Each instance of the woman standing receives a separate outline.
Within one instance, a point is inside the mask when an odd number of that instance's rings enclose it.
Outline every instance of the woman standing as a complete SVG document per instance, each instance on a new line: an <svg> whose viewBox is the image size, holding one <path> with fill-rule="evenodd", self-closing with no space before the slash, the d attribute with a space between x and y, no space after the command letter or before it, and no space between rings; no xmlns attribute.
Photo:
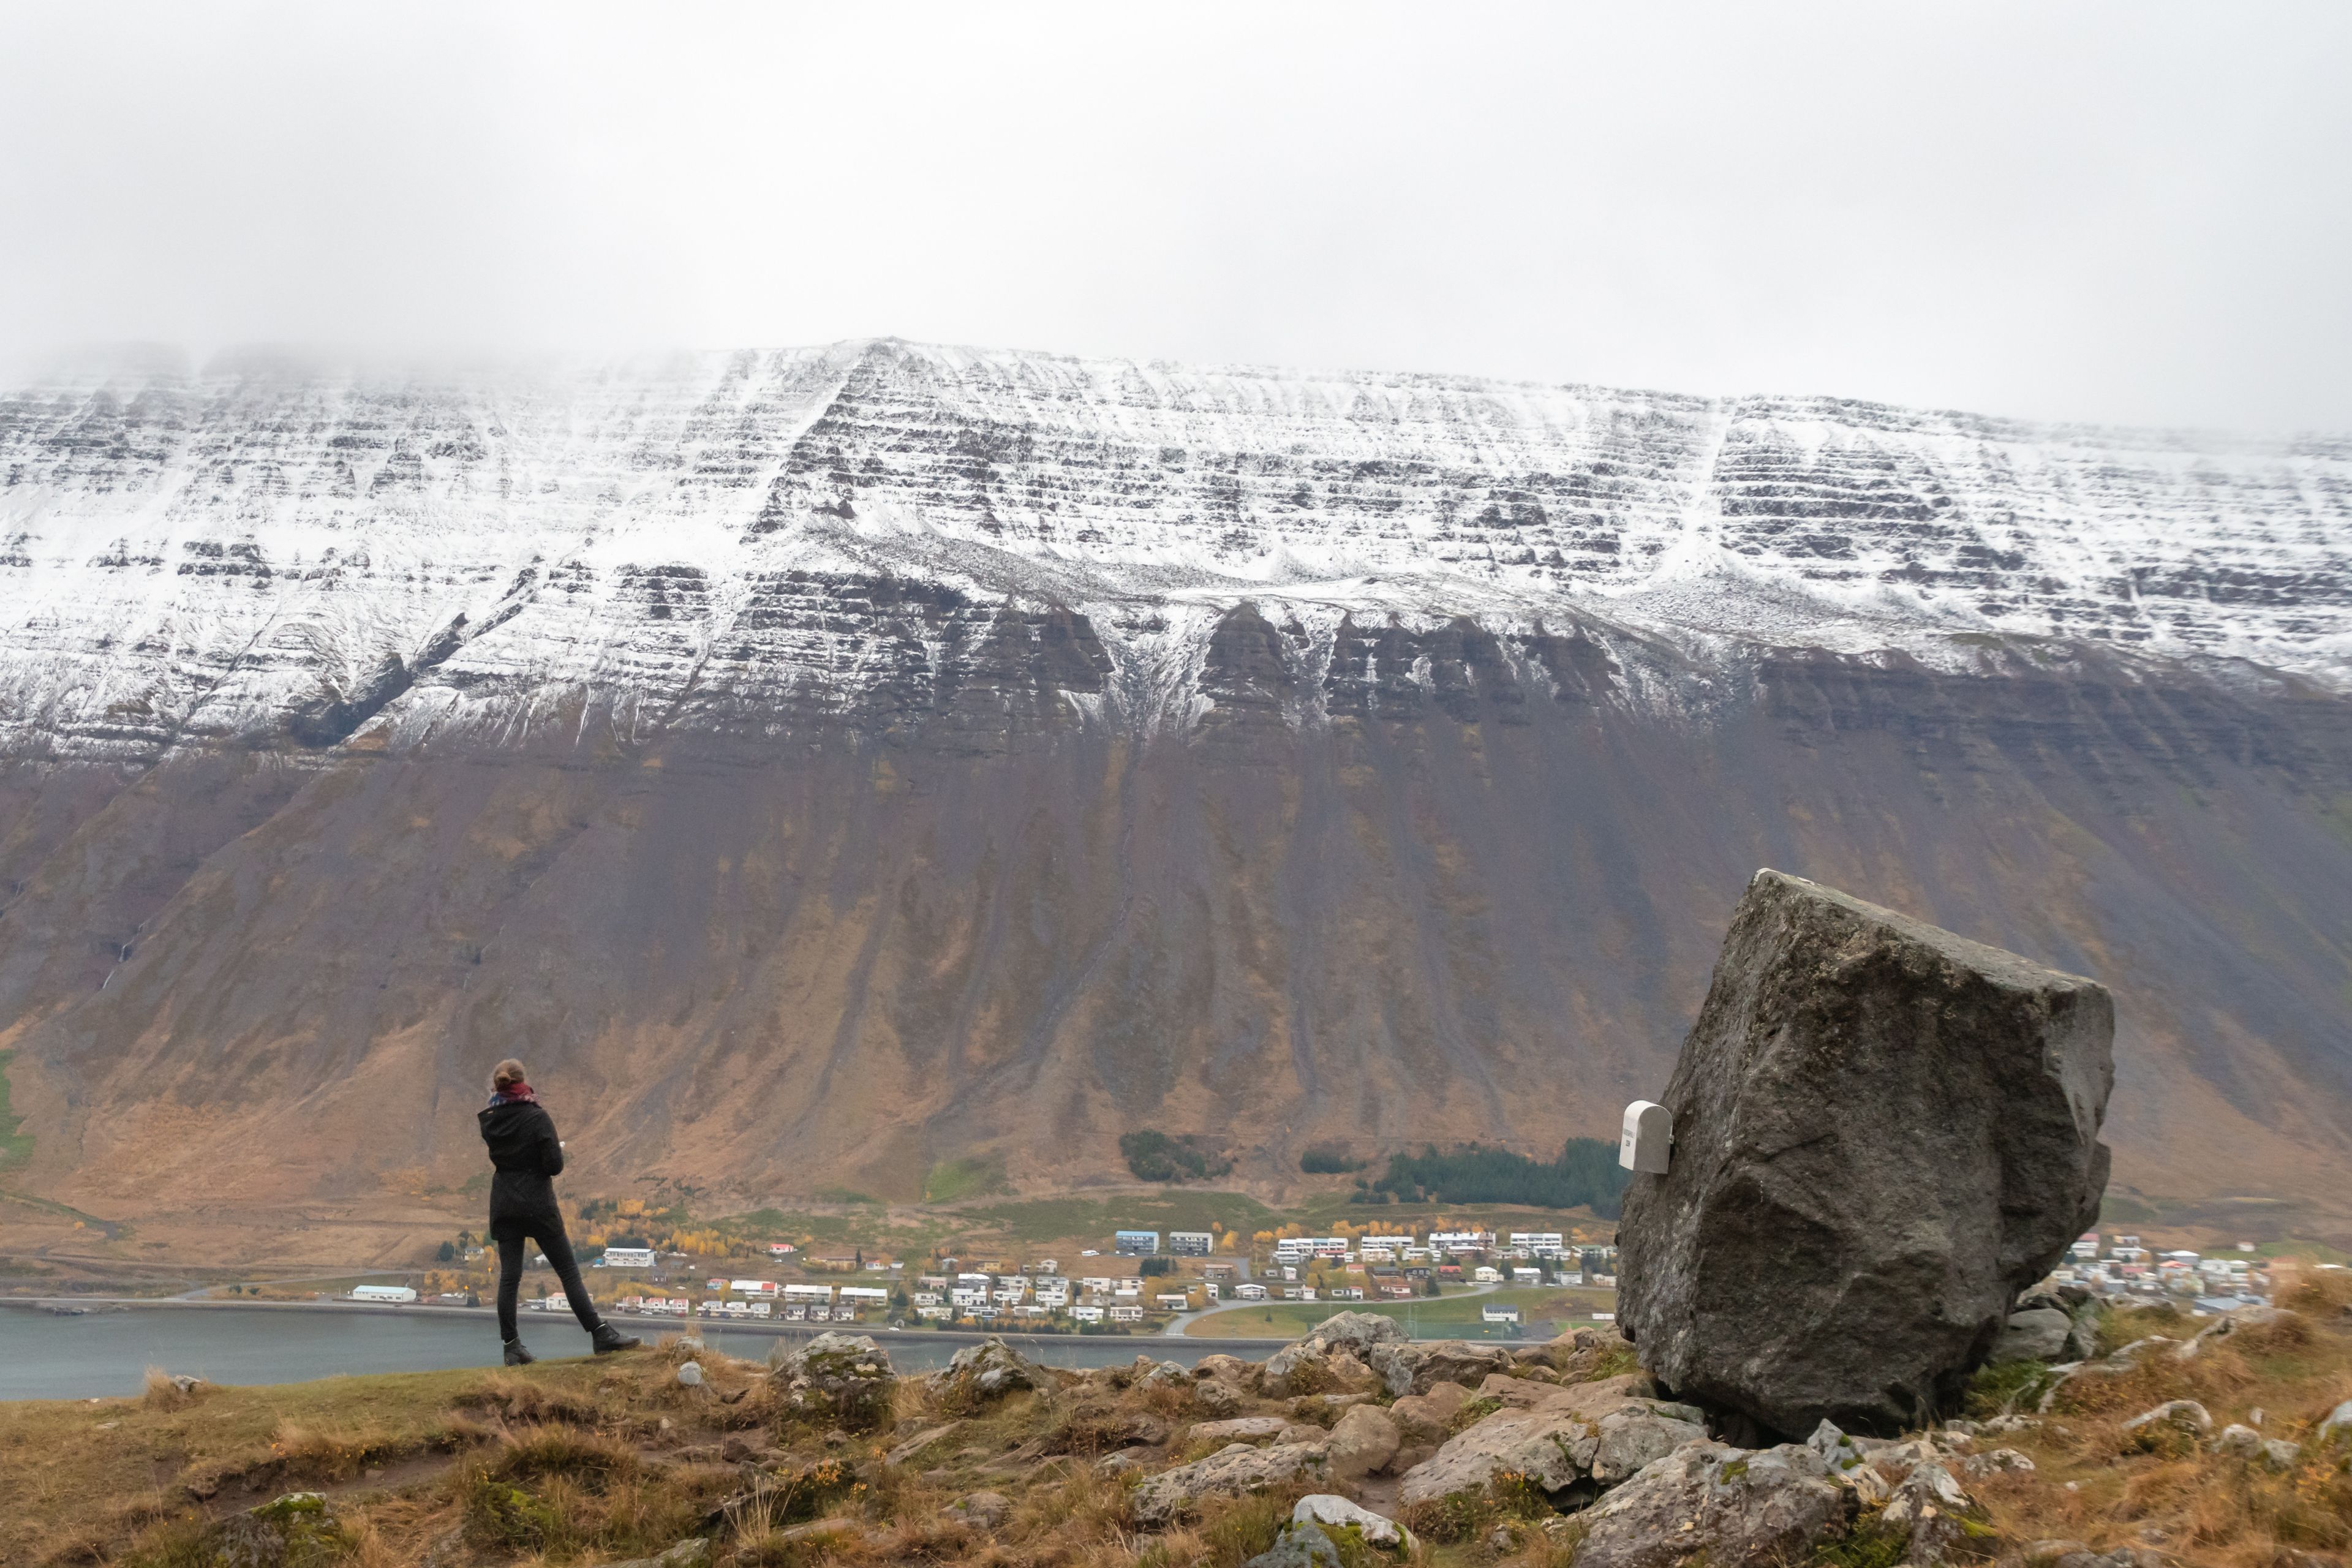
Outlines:
<svg viewBox="0 0 2352 1568"><path fill-rule="evenodd" d="M489 1235L498 1247L499 1264L497 1306L506 1365L527 1364L535 1359L518 1338L517 1306L527 1237L536 1243L556 1272L572 1311L593 1338L593 1350L599 1354L636 1347L642 1341L622 1333L600 1319L582 1280L555 1199L551 1179L563 1169L562 1147L548 1112L538 1102L520 1061L510 1058L499 1063L492 1074L490 1100L477 1119L495 1168L490 1197Z"/></svg>

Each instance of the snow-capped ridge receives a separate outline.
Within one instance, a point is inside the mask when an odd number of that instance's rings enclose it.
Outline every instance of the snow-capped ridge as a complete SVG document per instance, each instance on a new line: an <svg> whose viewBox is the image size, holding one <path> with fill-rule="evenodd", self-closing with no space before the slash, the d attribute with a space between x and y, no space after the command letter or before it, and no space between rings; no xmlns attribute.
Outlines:
<svg viewBox="0 0 2352 1568"><path fill-rule="evenodd" d="M861 339L814 348L400 370L226 355L194 373L149 353L0 397L0 573L10 613L0 660L0 729L12 751L142 752L232 735L330 735L357 710L512 715L551 690L586 691L615 711L779 731L951 701L964 724L985 725L968 680L1059 693L1038 710L1158 729L1198 718L1218 625L1244 603L1302 632L1284 645L1290 721L1322 722L1333 637L1391 623L1425 638L1459 621L1522 641L1552 624L1721 661L1740 645L1899 651L1938 666L1972 660L1969 638L2049 639L2287 672L2343 690L2352 669L2352 442L2105 431L1822 399L1708 398L1421 375L1196 369ZM1376 679L1433 686L1430 671L1383 668Z"/></svg>

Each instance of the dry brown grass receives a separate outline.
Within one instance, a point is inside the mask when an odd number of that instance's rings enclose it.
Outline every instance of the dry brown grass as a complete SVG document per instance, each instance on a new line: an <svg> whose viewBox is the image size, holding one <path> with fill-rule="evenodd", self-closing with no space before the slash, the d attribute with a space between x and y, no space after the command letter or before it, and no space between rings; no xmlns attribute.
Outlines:
<svg viewBox="0 0 2352 1568"><path fill-rule="evenodd" d="M157 1411L177 1411L194 1403L211 1389L211 1384L198 1383L184 1389L164 1368L151 1365L145 1368L141 1402L146 1409Z"/></svg>
<svg viewBox="0 0 2352 1568"><path fill-rule="evenodd" d="M1181 1460L1190 1389L1153 1389L1105 1375L1008 1397L961 1417L951 1435L898 1467L885 1458L906 1436L946 1421L919 1378L900 1383L888 1430L846 1438L765 1409L758 1365L699 1352L709 1386L680 1390L670 1352L499 1372L347 1380L290 1390L216 1389L190 1409L158 1398L27 1408L28 1442L0 1422L0 1531L6 1564L104 1563L179 1568L213 1516L300 1486L328 1489L347 1529L344 1561L362 1568L434 1562L440 1568L555 1568L653 1553L686 1535L711 1534L720 1568L876 1568L902 1563L1045 1568L1235 1568L1273 1542L1299 1489L1209 1502L1176 1529L1140 1531L1130 1510L1134 1476L1097 1470L1097 1446L1068 1441L1151 1415L1171 1426L1172 1446L1139 1452L1150 1469ZM2328 1279L2298 1322L2234 1335L2182 1362L2160 1346L2125 1376L2072 1384L2040 1427L1987 1442L2022 1448L2039 1468L1970 1481L2010 1557L2036 1539L2075 1538L2100 1549L2149 1545L2200 1568L2286 1568L2294 1554L2352 1552L2352 1443L2278 1473L2187 1445L2152 1453L2124 1437L2122 1422L2167 1398L2198 1398L2221 1426L2263 1411L2263 1435L2302 1440L2352 1388L2352 1334L2336 1328L2340 1285ZM1512 1568L1571 1568L1574 1523L1548 1514L1538 1496L1521 1510L1498 1508L1468 1540L1423 1545L1418 1568L1501 1563ZM2201 1322L2139 1313L2107 1325L2117 1342L2158 1331L2184 1341ZM948 1510L980 1489L1009 1499L1003 1520L985 1529ZM1493 1523L1509 1521L1515 1540L1500 1552L1485 1544ZM1288 1414L1290 1404L1252 1399L1247 1414Z"/></svg>
<svg viewBox="0 0 2352 1568"><path fill-rule="evenodd" d="M2217 1568L2275 1568L2297 1552L2340 1552L2352 1547L2352 1474L2347 1474L2347 1444L2322 1451L2309 1440L2320 1421L2352 1392L2352 1338L2303 1308L2301 1317L2209 1342L2194 1358L2181 1359L2168 1346L2153 1347L2128 1373L2074 1380L2060 1391L2043 1426L1997 1441L2026 1451L2040 1467L2033 1474L1993 1477L1974 1485L1996 1528L2006 1540L2074 1539L2104 1551L2118 1545L2150 1546ZM2194 1399L2209 1409L2217 1429L2233 1423L2252 1425L2258 1410L2263 1436L2303 1443L2302 1459L2285 1470L2221 1455L2174 1435L2126 1434L2123 1425L2136 1415L2172 1399ZM2156 1331L2183 1341L2205 1321L2130 1313L2107 1325L2110 1337L2128 1341Z"/></svg>

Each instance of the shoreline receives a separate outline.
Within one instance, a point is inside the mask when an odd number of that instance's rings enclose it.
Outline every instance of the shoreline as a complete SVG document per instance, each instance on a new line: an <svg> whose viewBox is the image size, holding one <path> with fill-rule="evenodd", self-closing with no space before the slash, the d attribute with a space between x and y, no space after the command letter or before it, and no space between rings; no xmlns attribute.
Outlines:
<svg viewBox="0 0 2352 1568"><path fill-rule="evenodd" d="M361 1302L340 1300L301 1301L231 1300L175 1298L79 1297L0 1297L0 1307L52 1312L58 1308L123 1310L160 1310L320 1313L416 1320L459 1319L496 1321L495 1308ZM1118 1343L1179 1345L1203 1349L1203 1353L1280 1344L1282 1341L1194 1337L1181 1332L1124 1335L1034 1332L1016 1330L891 1329L886 1325L847 1324L840 1328L876 1338L878 1344L896 1339L975 1342L992 1337L1042 1345ZM618 1326L674 1325L680 1334L700 1328L782 1338L835 1331L830 1325L782 1323L754 1319L649 1318L614 1312L611 1320ZM570 1314L526 1311L521 1321L542 1318L571 1322Z"/></svg>

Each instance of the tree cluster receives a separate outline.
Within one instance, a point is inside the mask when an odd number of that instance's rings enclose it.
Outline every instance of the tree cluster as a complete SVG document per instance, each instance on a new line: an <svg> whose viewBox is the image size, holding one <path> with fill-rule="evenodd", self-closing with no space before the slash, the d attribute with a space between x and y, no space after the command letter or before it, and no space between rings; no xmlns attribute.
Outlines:
<svg viewBox="0 0 2352 1568"><path fill-rule="evenodd" d="M1557 1159L1545 1163L1506 1150L1472 1143L1442 1152L1429 1145L1418 1155L1400 1152L1391 1157L1387 1173L1366 1190L1390 1201L1507 1204L1552 1208L1588 1206L1603 1218L1617 1218L1628 1173L1616 1164L1616 1144L1594 1139L1570 1138Z"/></svg>

